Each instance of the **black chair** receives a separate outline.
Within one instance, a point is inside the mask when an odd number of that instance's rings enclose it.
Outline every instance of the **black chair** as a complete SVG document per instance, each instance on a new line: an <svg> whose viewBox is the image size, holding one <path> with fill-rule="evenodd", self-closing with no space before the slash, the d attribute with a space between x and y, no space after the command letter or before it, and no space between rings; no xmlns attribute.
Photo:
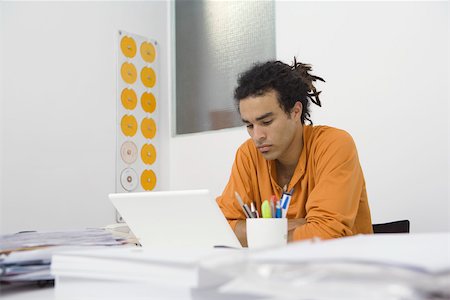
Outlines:
<svg viewBox="0 0 450 300"><path fill-rule="evenodd" d="M373 224L373 230L374 234L383 233L409 233L410 231L410 221L408 220L398 220L400 221L388 222L390 223Z"/></svg>

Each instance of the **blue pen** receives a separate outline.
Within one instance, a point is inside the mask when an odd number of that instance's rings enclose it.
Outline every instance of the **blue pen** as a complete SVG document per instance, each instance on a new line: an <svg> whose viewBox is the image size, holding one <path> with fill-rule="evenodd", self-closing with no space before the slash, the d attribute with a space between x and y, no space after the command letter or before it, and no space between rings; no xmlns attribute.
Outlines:
<svg viewBox="0 0 450 300"><path fill-rule="evenodd" d="M282 217L282 213L281 208L280 201L277 201L276 204L275 216L276 218L280 218Z"/></svg>
<svg viewBox="0 0 450 300"><path fill-rule="evenodd" d="M281 201L282 217L284 218L286 217L289 206L291 199L292 194L294 190L293 187L289 193L284 192L282 196Z"/></svg>

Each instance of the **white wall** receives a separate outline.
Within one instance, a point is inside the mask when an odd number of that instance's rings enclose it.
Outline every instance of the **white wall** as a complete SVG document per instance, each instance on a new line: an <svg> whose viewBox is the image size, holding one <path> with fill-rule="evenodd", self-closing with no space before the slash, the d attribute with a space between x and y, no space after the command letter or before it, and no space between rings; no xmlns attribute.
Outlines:
<svg viewBox="0 0 450 300"><path fill-rule="evenodd" d="M0 116L1 140L1 209L0 220L1 232L12 232L29 229L48 230L94 226L102 226L115 222L114 211L107 198L107 194L115 191L116 85L116 61L117 33L119 29L156 39L160 44L161 76L167 78L168 43L167 22L168 4L164 2L8 2L2 3L1 35L3 64L1 70L3 88ZM169 81L161 80L160 99L161 114L168 115L167 95ZM168 152L164 144L160 158L167 160L164 153ZM168 136L167 126L163 126L162 134Z"/></svg>
<svg viewBox="0 0 450 300"><path fill-rule="evenodd" d="M242 128L228 129L197 134L183 135L171 139L170 144L170 185L172 189L208 188L214 196L220 195L228 181L236 151L239 145L248 138L247 131Z"/></svg>
<svg viewBox="0 0 450 300"><path fill-rule="evenodd" d="M294 54L304 62L313 64L314 72L327 80L327 84L321 84L323 107L313 110L313 119L316 124L328 124L348 130L356 141L366 178L373 221L378 222L406 218L411 220L411 230L415 232L450 231L449 182L449 84L449 23L448 2L350 2L346 3L280 2L276 5L277 27L277 53L280 60L291 61Z"/></svg>

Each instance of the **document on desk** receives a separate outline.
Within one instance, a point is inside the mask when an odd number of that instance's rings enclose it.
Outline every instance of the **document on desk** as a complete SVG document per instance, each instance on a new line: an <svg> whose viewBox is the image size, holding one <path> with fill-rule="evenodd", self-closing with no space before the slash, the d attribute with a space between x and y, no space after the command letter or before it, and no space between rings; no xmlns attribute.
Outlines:
<svg viewBox="0 0 450 300"><path fill-rule="evenodd" d="M207 270L216 270L221 264L228 264L235 261L234 257L242 257L242 250L205 248L196 249L190 248L172 248L168 249L156 248L141 248L137 248L93 250L59 253L53 257L52 272L56 280L55 290L57 299L82 299L86 298L103 299L119 298L119 295L129 299L136 299L140 297L163 299L190 299L192 290L206 288L220 284L230 278Z"/></svg>
<svg viewBox="0 0 450 300"><path fill-rule="evenodd" d="M185 248L173 249L149 248L131 247L133 248L111 249L99 249L82 251L65 252L54 255L52 265L52 273L56 276L72 276L87 277L95 279L102 279L107 278L121 280L147 280L159 284L169 284L173 286L193 287L199 284L198 270L202 263L221 258L231 260L232 255L236 253L236 249L209 249L203 248L199 249Z"/></svg>
<svg viewBox="0 0 450 300"><path fill-rule="evenodd" d="M290 246L270 251L257 252L252 255L250 259L255 261L302 262L340 261L376 263L414 269L420 271L432 273L442 272L450 269L450 233L432 233L430 234L390 234L360 235L337 239L315 242L308 241L304 242L290 244Z"/></svg>
<svg viewBox="0 0 450 300"><path fill-rule="evenodd" d="M0 235L0 254L7 253L11 251L24 250L31 248L51 246L73 245L80 246L96 246L100 245L105 246L109 246L123 244L123 242L115 238L108 231L98 228L92 228L91 229L43 232L34 232L34 231L12 234Z"/></svg>
<svg viewBox="0 0 450 300"><path fill-rule="evenodd" d="M363 235L324 241L307 241L290 244L284 247L249 252L247 262L234 265L234 279L219 288L222 293L243 293L263 296L271 299L379 299L450 299L450 233L437 233L435 234L391 234ZM227 269L233 269L232 265Z"/></svg>
<svg viewBox="0 0 450 300"><path fill-rule="evenodd" d="M75 230L51 232L28 232L4 235L0 235L0 281L12 283L13 282L53 280L53 276L50 273L51 256L55 253L61 251L72 250L90 247L118 246L124 243L123 239L114 237L111 233L102 229L86 229L84 230Z"/></svg>

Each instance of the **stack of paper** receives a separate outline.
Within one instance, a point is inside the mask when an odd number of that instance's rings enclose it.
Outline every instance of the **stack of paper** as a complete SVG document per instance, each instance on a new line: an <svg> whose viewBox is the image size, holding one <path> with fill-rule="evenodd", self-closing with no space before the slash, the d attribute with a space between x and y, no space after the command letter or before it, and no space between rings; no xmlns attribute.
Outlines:
<svg viewBox="0 0 450 300"><path fill-rule="evenodd" d="M230 292L261 296L267 299L406 299L450 299L450 233L438 233L436 234L408 234L362 235L326 241L310 241L291 244L286 247L250 253L245 264L235 264L233 272L235 276L233 280L219 288L222 293Z"/></svg>
<svg viewBox="0 0 450 300"><path fill-rule="evenodd" d="M55 277L55 294L57 299L119 299L192 299L192 293L196 290L207 290L229 281L228 277L210 270L216 270L218 265L231 263L233 257L241 254L239 250L231 249L176 249L129 248L125 249L109 249L85 251L79 251L60 253L53 257L52 272Z"/></svg>
<svg viewBox="0 0 450 300"><path fill-rule="evenodd" d="M78 249L82 247L114 246L123 244L123 240L115 238L111 233L102 229L88 229L84 230L55 232L27 232L0 236L0 282L12 282L49 281L54 279L50 272L50 267L52 254L61 251Z"/></svg>
<svg viewBox="0 0 450 300"><path fill-rule="evenodd" d="M410 234L364 235L325 241L309 241L290 244L284 247L258 250L214 249L207 250L181 249L132 249L81 251L54 255L52 269L56 279L56 299L211 299L324 299L450 299L450 233L437 234Z"/></svg>

